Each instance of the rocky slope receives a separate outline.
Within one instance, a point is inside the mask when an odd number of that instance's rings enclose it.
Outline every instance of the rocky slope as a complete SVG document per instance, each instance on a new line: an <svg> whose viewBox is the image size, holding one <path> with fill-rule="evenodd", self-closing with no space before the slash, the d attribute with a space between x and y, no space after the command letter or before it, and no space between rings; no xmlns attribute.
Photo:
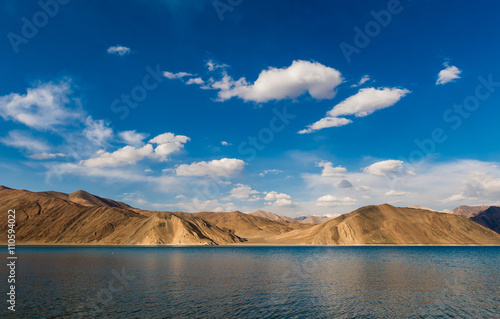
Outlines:
<svg viewBox="0 0 500 319"><path fill-rule="evenodd" d="M249 243L265 243L267 242L266 238L272 236L289 232L298 229L305 229L310 227L309 225L305 225L298 223L294 223L274 221L268 219L255 216L237 211L233 212L225 213L204 212L193 214L193 215L205 220L221 228L229 231L242 238L248 239Z"/></svg>
<svg viewBox="0 0 500 319"><path fill-rule="evenodd" d="M473 217L471 217L471 220L498 233L500 233L500 207L492 206L491 207Z"/></svg>
<svg viewBox="0 0 500 319"><path fill-rule="evenodd" d="M357 244L402 244L406 245L419 244L441 245L456 244L487 244L500 245L500 235L464 217L418 209L406 208L400 208L385 204L384 205L363 207L353 212L338 217L329 221L305 230L297 230L270 238L269 241L274 243L317 244L327 245L332 244L348 245Z"/></svg>
<svg viewBox="0 0 500 319"><path fill-rule="evenodd" d="M258 210L247 214L250 215L267 219L274 221L283 222L294 223L299 222L295 219L290 217L282 216L269 212L262 210Z"/></svg>
<svg viewBox="0 0 500 319"><path fill-rule="evenodd" d="M16 238L18 243L94 244L140 244L145 245L184 244L207 245L240 243L244 240L203 220L190 216L183 216L165 212L158 212L148 217L132 210L119 207L110 207L106 204L116 205L104 199L103 206L77 203L71 200L71 193L67 197L62 193L45 192L35 193L24 190L16 190L4 187L0 189L0 211L5 212L0 215L0 224L5 232L7 228L7 210L16 209ZM93 200L86 195L88 201Z"/></svg>

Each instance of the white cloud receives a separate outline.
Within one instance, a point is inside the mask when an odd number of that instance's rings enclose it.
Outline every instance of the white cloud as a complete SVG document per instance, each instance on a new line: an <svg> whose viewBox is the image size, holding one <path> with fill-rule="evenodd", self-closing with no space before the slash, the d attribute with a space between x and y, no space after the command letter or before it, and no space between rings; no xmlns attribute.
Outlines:
<svg viewBox="0 0 500 319"><path fill-rule="evenodd" d="M69 81L64 81L57 84L51 83L46 83L40 84L36 87L27 89L27 93L23 95L13 93L0 97L0 116L5 120L12 120L23 124L37 130L54 130L56 126L67 125L74 119L81 119L84 113L79 110L66 107L71 101L69 97L71 93Z"/></svg>
<svg viewBox="0 0 500 319"><path fill-rule="evenodd" d="M221 145L225 146L229 146L232 145L232 144L226 141L221 141Z"/></svg>
<svg viewBox="0 0 500 319"><path fill-rule="evenodd" d="M340 117L338 116L346 116L353 115L357 117L364 117L371 114L375 111L389 107L395 104L403 97L410 92L410 90L394 88L364 88L354 95L341 102L328 111L326 117L308 126L306 129L299 131L299 134L310 133L325 128L342 126L351 123L352 121L348 119Z"/></svg>
<svg viewBox="0 0 500 319"><path fill-rule="evenodd" d="M256 196L251 196L253 195L261 193L252 189L250 186L241 184L237 184L229 193L230 193L230 198L232 198L245 201L255 201L260 199L260 197Z"/></svg>
<svg viewBox="0 0 500 319"><path fill-rule="evenodd" d="M350 86L353 87L358 87L362 85L368 81L370 80L370 76L368 75L364 75L357 84L354 84Z"/></svg>
<svg viewBox="0 0 500 319"><path fill-rule="evenodd" d="M237 80L228 75L226 69L227 65L215 63L211 60L207 62L207 67L209 71L213 72L222 67L221 78L215 79L212 77L207 80L198 77L189 79L185 84L194 84L203 85L202 89L211 89L218 90L218 101L225 101L235 97L248 101L260 103L275 100L295 99L307 93L313 98L318 99L330 99L335 96L337 86L343 82L343 78L338 70L323 65L317 62L298 60L293 61L289 67L281 68L270 67L261 71L257 79L254 83L250 83L243 77ZM164 76L170 79L181 79L185 76L193 76L192 74L184 72L175 73L165 72Z"/></svg>
<svg viewBox="0 0 500 319"><path fill-rule="evenodd" d="M6 137L0 138L0 143L1 143L7 146L14 147L19 149L23 149L31 153L47 152L50 148L45 141L42 141L35 138L28 133L20 131L10 131Z"/></svg>
<svg viewBox="0 0 500 319"><path fill-rule="evenodd" d="M338 197L331 195L326 195L318 198L316 202L316 205L322 207L343 206L350 206L356 204L357 200L353 198L347 197Z"/></svg>
<svg viewBox="0 0 500 319"><path fill-rule="evenodd" d="M198 77L196 78L192 78L187 81L186 84L189 85L193 84L202 85L204 84L204 80L202 78Z"/></svg>
<svg viewBox="0 0 500 319"><path fill-rule="evenodd" d="M454 194L456 195L451 195L451 196L440 201L443 203L446 204L450 203L464 200L466 198L463 195L459 194Z"/></svg>
<svg viewBox="0 0 500 319"><path fill-rule="evenodd" d="M445 69L441 70L438 74L438 78L436 82L436 85L440 85L445 84L451 82L456 79L460 78L460 75L462 71L455 66L452 66L447 63L444 63Z"/></svg>
<svg viewBox="0 0 500 319"><path fill-rule="evenodd" d="M347 169L341 166L333 167L333 163L326 161L322 161L317 164L318 167L323 167L323 168L321 176L324 177L343 177L347 170Z"/></svg>
<svg viewBox="0 0 500 319"><path fill-rule="evenodd" d="M183 72L174 73L166 71L163 74L166 78L171 79L182 79L184 77L188 76L192 76L192 74L191 73Z"/></svg>
<svg viewBox="0 0 500 319"><path fill-rule="evenodd" d="M144 133L138 133L134 130L130 130L128 131L123 131L118 134L119 136L126 144L137 147L144 145L144 139L148 137L148 134Z"/></svg>
<svg viewBox="0 0 500 319"><path fill-rule="evenodd" d="M45 153L32 154L34 155L27 156L32 159L39 160L54 159L58 157L62 157L67 156L63 153L47 153L43 152Z"/></svg>
<svg viewBox="0 0 500 319"><path fill-rule="evenodd" d="M207 60L206 66L208 70L209 71L211 72L217 70L219 68L225 68L229 66L226 64L222 64L212 61L214 60L209 60L208 62Z"/></svg>
<svg viewBox="0 0 500 319"><path fill-rule="evenodd" d="M468 175L463 178L461 192L450 196L440 201L446 204L447 203L466 200L469 201L476 201L480 200L485 201L497 201L500 196L500 173L498 170L498 166L494 165L488 167L477 168L470 171Z"/></svg>
<svg viewBox="0 0 500 319"><path fill-rule="evenodd" d="M404 165L403 161L399 160L385 160L383 161L377 162L368 166L364 168L364 172L373 175L380 176L384 176L395 175L393 176L402 175L414 175L414 173L408 170Z"/></svg>
<svg viewBox="0 0 500 319"><path fill-rule="evenodd" d="M130 48L124 46L118 45L114 46L112 46L107 49L107 53L112 54L114 54L122 56L129 54L130 54L131 50Z"/></svg>
<svg viewBox="0 0 500 319"><path fill-rule="evenodd" d="M408 192L400 191L391 190L385 193L386 196L402 196L410 194Z"/></svg>
<svg viewBox="0 0 500 319"><path fill-rule="evenodd" d="M270 169L266 170L262 171L264 172L259 173L259 176L262 177L263 177L268 174L277 174L282 173L282 170L276 169Z"/></svg>
<svg viewBox="0 0 500 319"><path fill-rule="evenodd" d="M307 128L299 131L298 133L301 134L306 134L319 130L326 128L334 127L338 127L346 125L352 123L352 120L347 119L345 118L329 117L325 117L316 122L312 124L307 126Z"/></svg>
<svg viewBox="0 0 500 319"><path fill-rule="evenodd" d="M357 94L348 98L337 105L327 113L328 116L335 117L349 115L354 115L357 117L364 117L378 110L392 106L411 91L405 89L391 88L365 88L360 90Z"/></svg>
<svg viewBox="0 0 500 319"><path fill-rule="evenodd" d="M112 153L101 150L97 152L97 157L81 161L80 164L89 167L112 167L121 166L129 164L133 164L147 157L153 157L161 161L167 161L167 156L183 148L185 143L191 139L189 137L181 135L176 135L172 133L163 133L150 140L149 143L141 147L136 147L128 145ZM126 131L119 134L121 138L130 142L141 142L147 135L134 132L136 131ZM157 144L156 148L153 149L152 144Z"/></svg>
<svg viewBox="0 0 500 319"><path fill-rule="evenodd" d="M85 121L86 128L83 131L83 135L91 142L95 145L101 146L105 144L107 140L109 140L113 135L113 130L109 127L109 123L102 120L95 120L91 118L93 117L88 116Z"/></svg>
<svg viewBox="0 0 500 319"><path fill-rule="evenodd" d="M277 68L271 67L266 70L261 71L256 81L252 84L248 83L244 77L236 81L226 74L222 79L211 84L212 88L219 89L218 97L220 101L224 101L234 97L240 98L246 101L261 102L266 102L272 100L294 99L307 93L312 97L316 99L330 99L334 97L336 93L336 88L343 80L339 71L316 62L297 60L292 62L292 65L286 68Z"/></svg>
<svg viewBox="0 0 500 319"><path fill-rule="evenodd" d="M218 176L229 176L234 175L240 172L244 167L246 163L240 159L230 158L225 158L218 160L214 160L207 162L203 161L190 164L185 164L179 165L176 169L176 174L179 176L207 176L211 175Z"/></svg>
<svg viewBox="0 0 500 319"><path fill-rule="evenodd" d="M189 137L182 135L176 135L172 133L164 133L157 136L149 141L149 143L153 143L159 145L155 149L155 154L163 161L167 160L167 156L183 148L185 143L191 140Z"/></svg>
<svg viewBox="0 0 500 319"><path fill-rule="evenodd" d="M126 146L112 153L106 152L102 150L97 153L98 157L85 160L81 161L80 164L89 167L112 167L121 166L129 164L133 164L147 156L151 155L153 151L152 145L148 144L141 148L137 148L130 146Z"/></svg>
<svg viewBox="0 0 500 319"><path fill-rule="evenodd" d="M290 195L283 193L279 193L275 191L270 191L272 192L265 192L266 196L263 198L265 201L272 202L273 207L274 206L290 206L294 205L294 204Z"/></svg>

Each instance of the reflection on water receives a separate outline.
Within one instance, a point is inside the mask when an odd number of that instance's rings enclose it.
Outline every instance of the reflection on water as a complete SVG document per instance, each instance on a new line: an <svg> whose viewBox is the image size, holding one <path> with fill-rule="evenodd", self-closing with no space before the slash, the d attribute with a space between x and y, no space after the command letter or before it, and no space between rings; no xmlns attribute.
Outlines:
<svg viewBox="0 0 500 319"><path fill-rule="evenodd" d="M500 314L498 310L500 247L157 247L19 247L17 317L66 318L90 317L109 318L277 318L380 318L395 317L434 318L498 318ZM6 269L2 267L2 278L6 278Z"/></svg>

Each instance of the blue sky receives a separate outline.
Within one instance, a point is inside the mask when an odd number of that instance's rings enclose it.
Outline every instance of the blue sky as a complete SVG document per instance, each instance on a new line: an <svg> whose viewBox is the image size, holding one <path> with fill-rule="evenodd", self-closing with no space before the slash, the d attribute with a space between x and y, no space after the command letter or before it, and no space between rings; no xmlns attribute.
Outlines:
<svg viewBox="0 0 500 319"><path fill-rule="evenodd" d="M0 184L16 188L70 192L78 189L127 202L137 207L157 210L218 211L263 209L292 216L307 214L340 214L368 204L391 203L398 206L420 205L438 209L452 208L462 204L498 204L500 190L499 147L500 83L498 3L493 1L481 3L425 1L314 1L291 1L287 4L265 1L84 1L42 0L43 6L36 2L4 1L0 4L2 42L0 53L2 84L0 88Z"/></svg>

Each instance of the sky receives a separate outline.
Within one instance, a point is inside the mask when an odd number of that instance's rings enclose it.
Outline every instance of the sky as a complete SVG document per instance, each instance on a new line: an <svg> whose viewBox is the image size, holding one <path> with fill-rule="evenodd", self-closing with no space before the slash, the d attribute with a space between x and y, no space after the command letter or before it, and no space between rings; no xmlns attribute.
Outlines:
<svg viewBox="0 0 500 319"><path fill-rule="evenodd" d="M81 1L57 0L23 1L8 0L0 2L0 78L0 185L34 191L55 190L69 193L79 189L145 209L172 211L252 211L260 209L294 217L304 215L339 215L367 205L387 203L397 206L419 205L442 211L461 205L500 204L500 157L498 120L500 113L500 23L497 16L500 4L494 0L477 3L465 1L292 1L284 2L236 0L184 1Z"/></svg>

